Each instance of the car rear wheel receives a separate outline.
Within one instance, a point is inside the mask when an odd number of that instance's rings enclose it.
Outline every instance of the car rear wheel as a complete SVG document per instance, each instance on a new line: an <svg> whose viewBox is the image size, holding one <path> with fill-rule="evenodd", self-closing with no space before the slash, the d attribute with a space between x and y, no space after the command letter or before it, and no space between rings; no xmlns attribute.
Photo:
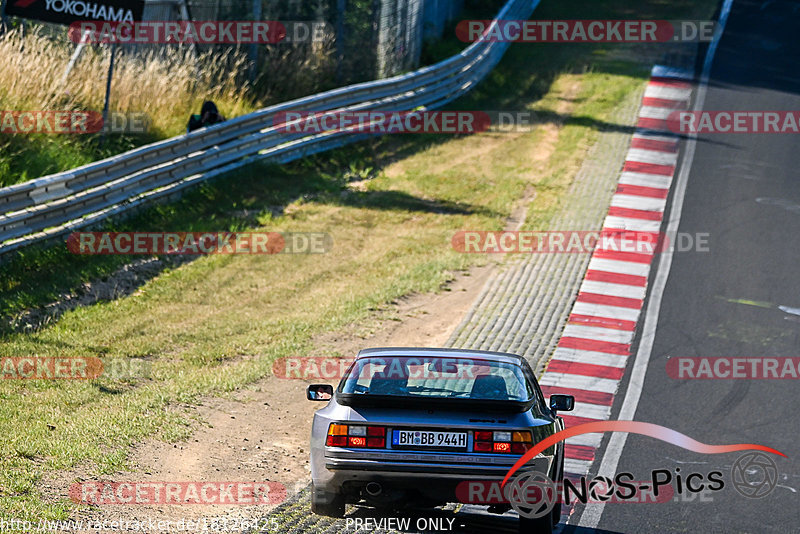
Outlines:
<svg viewBox="0 0 800 534"><path fill-rule="evenodd" d="M344 517L345 511L345 500L343 495L336 493L329 493L318 490L312 486L311 505L312 512L316 514L330 517L339 518Z"/></svg>
<svg viewBox="0 0 800 534"><path fill-rule="evenodd" d="M562 509L562 503L560 499L556 499L556 501L550 510L544 516L536 518L529 518L519 515L518 530L519 534L551 534L560 521ZM562 453L558 467L554 466L554 475L551 479L563 483L563 476L564 470L563 466L564 458L562 449Z"/></svg>
<svg viewBox="0 0 800 534"><path fill-rule="evenodd" d="M559 502L554 506L551 516L552 514L552 522L554 527L559 523L562 511L562 504L563 503Z"/></svg>

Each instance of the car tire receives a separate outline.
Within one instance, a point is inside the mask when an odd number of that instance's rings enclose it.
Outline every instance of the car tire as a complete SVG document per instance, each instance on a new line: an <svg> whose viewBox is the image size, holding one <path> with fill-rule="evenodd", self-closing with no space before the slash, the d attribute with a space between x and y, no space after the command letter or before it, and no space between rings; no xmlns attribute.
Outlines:
<svg viewBox="0 0 800 534"><path fill-rule="evenodd" d="M312 487L311 498L311 509L314 514L336 518L342 518L345 514L345 500L343 495L335 493L328 493L320 491Z"/></svg>
<svg viewBox="0 0 800 534"><path fill-rule="evenodd" d="M557 502L554 507L551 514L553 527L557 526L560 521L560 519L562 512L562 502Z"/></svg>
<svg viewBox="0 0 800 534"><path fill-rule="evenodd" d="M554 525L554 517L560 517L554 515L555 506L552 510L543 516L538 518L528 518L521 516L519 517L518 528L519 534L552 534Z"/></svg>
<svg viewBox="0 0 800 534"><path fill-rule="evenodd" d="M552 517L553 527L557 526L560 521L561 516L562 512L562 502L561 498L556 500L556 503L552 511ZM560 459L560 466L557 473L558 473L556 480L558 481L559 487L563 487L564 479L564 457L565 457L563 445L562 443L562 447Z"/></svg>
<svg viewBox="0 0 800 534"><path fill-rule="evenodd" d="M562 502L558 498L549 512L543 516L538 518L527 518L520 515L518 523L518 530L519 534L551 534L560 521L562 509ZM551 479L563 484L564 462L563 448L562 453L558 466L554 466L554 471L555 475Z"/></svg>

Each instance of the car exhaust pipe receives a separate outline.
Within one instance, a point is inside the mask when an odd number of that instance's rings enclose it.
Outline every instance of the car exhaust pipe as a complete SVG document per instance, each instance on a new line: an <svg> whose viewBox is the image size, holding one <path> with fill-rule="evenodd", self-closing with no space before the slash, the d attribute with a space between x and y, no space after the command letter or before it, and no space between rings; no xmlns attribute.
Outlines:
<svg viewBox="0 0 800 534"><path fill-rule="evenodd" d="M365 490L370 496L375 497L379 496L382 492L382 487L379 483L375 482L370 482L365 486Z"/></svg>

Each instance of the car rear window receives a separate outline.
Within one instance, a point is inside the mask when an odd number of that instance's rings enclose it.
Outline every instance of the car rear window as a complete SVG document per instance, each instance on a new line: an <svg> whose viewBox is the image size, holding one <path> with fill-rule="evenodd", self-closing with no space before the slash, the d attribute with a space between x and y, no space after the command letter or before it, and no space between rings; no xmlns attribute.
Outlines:
<svg viewBox="0 0 800 534"><path fill-rule="evenodd" d="M525 402L535 395L521 367L512 363L476 359L458 358L399 357L370 357L358 359L340 383L339 392L344 394L430 398L443 398Z"/></svg>

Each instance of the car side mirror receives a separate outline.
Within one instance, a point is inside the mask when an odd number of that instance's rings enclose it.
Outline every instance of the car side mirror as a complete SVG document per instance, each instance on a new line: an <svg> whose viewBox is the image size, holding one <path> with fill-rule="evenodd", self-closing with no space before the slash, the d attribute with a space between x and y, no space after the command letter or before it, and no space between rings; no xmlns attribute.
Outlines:
<svg viewBox="0 0 800 534"><path fill-rule="evenodd" d="M315 384L307 386L307 399L314 401L327 401L331 399L333 395L333 386L328 384Z"/></svg>
<svg viewBox="0 0 800 534"><path fill-rule="evenodd" d="M572 411L574 408L574 397L571 395L554 394L550 396L550 408L555 411Z"/></svg>

